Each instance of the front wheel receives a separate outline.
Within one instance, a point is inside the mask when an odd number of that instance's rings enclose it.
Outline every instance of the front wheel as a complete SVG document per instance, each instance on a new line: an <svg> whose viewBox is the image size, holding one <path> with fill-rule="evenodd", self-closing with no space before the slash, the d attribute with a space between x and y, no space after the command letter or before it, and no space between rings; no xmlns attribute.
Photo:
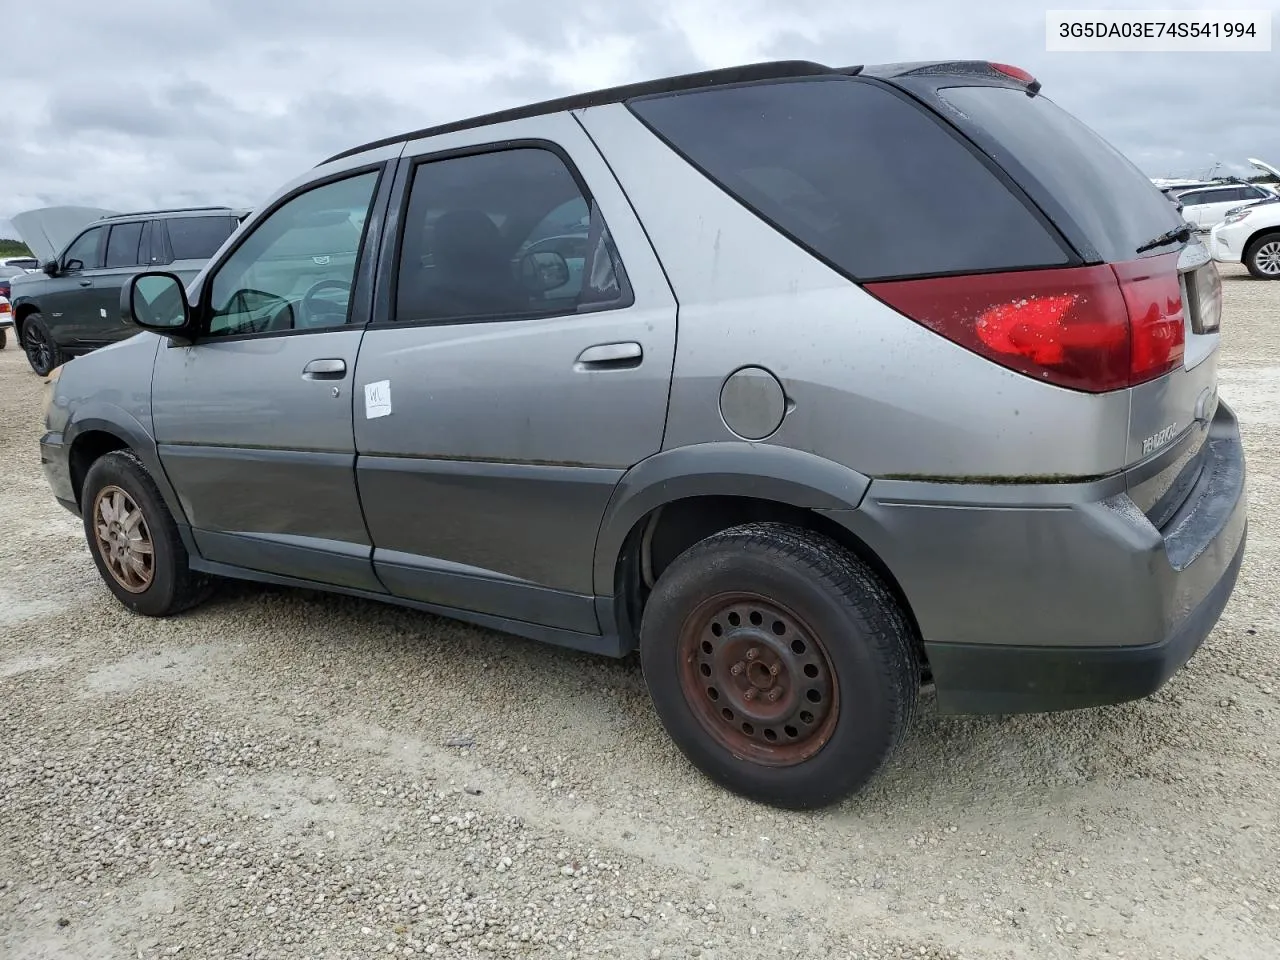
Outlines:
<svg viewBox="0 0 1280 960"><path fill-rule="evenodd" d="M23 349L32 368L39 376L46 376L54 369L65 361L65 356L56 343L41 314L35 313L29 315L23 323L21 337Z"/></svg>
<svg viewBox="0 0 1280 960"><path fill-rule="evenodd" d="M1263 236L1254 241L1245 252L1244 262L1251 275L1258 279L1273 280L1280 280L1280 233L1272 233Z"/></svg>
<svg viewBox="0 0 1280 960"><path fill-rule="evenodd" d="M826 537L784 524L766 523L732 527L689 548L662 573L645 607L639 647L645 679L656 709L671 737L693 764L718 783L746 797L784 808L803 809L829 805L860 789L874 776L908 729L919 689L920 673L915 635L898 603L868 565Z"/></svg>
<svg viewBox="0 0 1280 960"><path fill-rule="evenodd" d="M122 450L105 454L92 465L86 477L81 498L81 508L87 541L101 576L116 598L129 609L147 616L161 617L178 613L200 602L208 595L209 581L190 570L189 557L174 521L145 465L130 451Z"/></svg>

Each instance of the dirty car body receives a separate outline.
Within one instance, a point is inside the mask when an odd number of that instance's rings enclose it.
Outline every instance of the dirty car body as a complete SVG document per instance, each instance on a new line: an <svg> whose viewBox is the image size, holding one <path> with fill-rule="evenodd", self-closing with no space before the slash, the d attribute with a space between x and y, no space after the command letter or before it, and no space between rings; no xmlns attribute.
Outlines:
<svg viewBox="0 0 1280 960"><path fill-rule="evenodd" d="M622 88L392 138L338 155L279 190L189 286L181 318L64 368L52 391L41 457L56 498L76 512L88 502L83 485L96 457L127 447L153 477L195 571L387 600L603 655L627 655L661 617L649 603L688 554L729 529L787 528L848 558L894 614L913 686L932 680L942 712L1036 712L1117 702L1150 694L1191 656L1215 623L1235 583L1245 544L1244 460L1235 415L1216 395L1220 288L1205 248L1178 234L1177 212L1128 161L1047 99L1021 73L968 62L837 69L802 63L766 64ZM533 238L556 235L567 202L586 239L582 262L561 273L554 255L531 266L554 274L551 284L507 294ZM696 762L738 788L730 765L777 749L742 722L725 759ZM343 222L349 210L360 235L354 249L329 250L307 225ZM724 676L757 678L755 645ZM720 676L711 637L697 668ZM300 258L281 268L272 252L284 245ZM763 673L757 691L786 699Z"/></svg>

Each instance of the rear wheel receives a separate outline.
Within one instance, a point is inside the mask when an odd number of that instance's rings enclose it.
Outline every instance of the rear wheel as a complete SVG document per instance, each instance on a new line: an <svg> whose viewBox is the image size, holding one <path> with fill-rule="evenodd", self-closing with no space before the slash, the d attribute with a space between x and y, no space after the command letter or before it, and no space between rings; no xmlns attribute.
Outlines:
<svg viewBox="0 0 1280 960"><path fill-rule="evenodd" d="M826 806L863 787L877 772L909 727L920 684L915 638L899 605L869 567L828 538L783 524L748 524L718 533L688 549L663 572L645 608L640 642L643 671L657 712L676 744L701 771L732 791L772 805L796 809Z"/></svg>
<svg viewBox="0 0 1280 960"><path fill-rule="evenodd" d="M66 360L65 356L56 343L41 314L32 312L23 322L21 336L22 345L30 365L38 375L45 376Z"/></svg>
<svg viewBox="0 0 1280 960"><path fill-rule="evenodd" d="M189 557L174 521L147 469L131 451L121 450L105 454L92 465L86 477L81 498L81 508L87 541L103 581L122 604L140 614L161 617L178 613L202 601L209 593L209 581L190 570Z"/></svg>
<svg viewBox="0 0 1280 960"><path fill-rule="evenodd" d="M0 328L0 350L4 349L7 345L7 328Z"/></svg>
<svg viewBox="0 0 1280 960"><path fill-rule="evenodd" d="M1257 279L1280 280L1280 232L1265 235L1252 242L1244 254L1244 262L1248 270Z"/></svg>

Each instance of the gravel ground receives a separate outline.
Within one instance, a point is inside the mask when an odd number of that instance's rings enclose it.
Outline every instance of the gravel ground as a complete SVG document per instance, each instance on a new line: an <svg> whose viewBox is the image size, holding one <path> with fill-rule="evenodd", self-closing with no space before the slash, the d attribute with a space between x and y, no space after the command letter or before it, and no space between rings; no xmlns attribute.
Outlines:
<svg viewBox="0 0 1280 960"><path fill-rule="evenodd" d="M1280 660L1277 577L1280 542L1280 289L1227 267L1223 393L1241 414L1251 462L1252 543L1234 599L1201 654L1152 699L1111 709L1021 718L939 719L928 696L903 752L865 795L818 815L785 814L744 802L709 785L676 753L651 714L636 663L591 658L376 604L247 585L230 585L210 604L172 621L129 616L99 582L76 521L52 501L37 465L39 383L12 345L0 358L0 623L0 957L45 958L474 956L479 957L1003 957L1274 958L1280 950L1280 746Z"/></svg>

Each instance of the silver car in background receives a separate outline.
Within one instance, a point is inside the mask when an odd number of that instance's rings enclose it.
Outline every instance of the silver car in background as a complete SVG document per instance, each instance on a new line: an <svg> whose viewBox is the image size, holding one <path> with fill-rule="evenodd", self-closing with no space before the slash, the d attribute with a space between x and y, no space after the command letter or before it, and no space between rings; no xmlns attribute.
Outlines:
<svg viewBox="0 0 1280 960"><path fill-rule="evenodd" d="M867 783L906 734L921 686L933 684L941 713L1047 711L1118 702L1151 694L1199 648L1232 593L1246 541L1245 464L1235 415L1216 393L1221 293L1216 267L1160 192L1125 158L1041 93L1036 79L1010 65L966 61L839 68L804 62L765 63L626 86L391 137L330 157L264 202L189 285L162 271L137 275L122 293L121 314L149 331L66 364L51 381L41 454L54 497L79 514L104 583L133 611L163 617L199 603L216 576L311 587L391 602L602 655L638 654L659 717L690 761L726 787L783 808L828 805Z"/></svg>

